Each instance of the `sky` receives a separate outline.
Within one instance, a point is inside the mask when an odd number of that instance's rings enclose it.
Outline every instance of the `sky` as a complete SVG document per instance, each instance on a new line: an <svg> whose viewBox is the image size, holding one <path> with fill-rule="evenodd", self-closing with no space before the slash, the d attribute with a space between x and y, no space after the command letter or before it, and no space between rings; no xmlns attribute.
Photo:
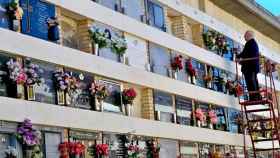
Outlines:
<svg viewBox="0 0 280 158"><path fill-rule="evenodd" d="M272 13L277 16L280 16L280 0L256 0L257 4L258 3L267 9Z"/></svg>

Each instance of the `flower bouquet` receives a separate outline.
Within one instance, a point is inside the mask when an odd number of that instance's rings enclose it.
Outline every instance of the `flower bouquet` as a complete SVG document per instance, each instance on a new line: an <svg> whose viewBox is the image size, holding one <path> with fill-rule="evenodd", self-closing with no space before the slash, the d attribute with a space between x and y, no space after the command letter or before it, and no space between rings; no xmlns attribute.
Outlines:
<svg viewBox="0 0 280 158"><path fill-rule="evenodd" d="M120 37L115 37L117 38L113 38L111 42L111 48L113 52L120 56L123 56L125 53L127 49L127 43L125 39L126 38Z"/></svg>
<svg viewBox="0 0 280 158"><path fill-rule="evenodd" d="M225 36L213 30L207 30L204 34L203 32L203 37L204 43L207 49L212 51L216 51L221 56L229 50L229 46L228 44Z"/></svg>
<svg viewBox="0 0 280 158"><path fill-rule="evenodd" d="M19 0L12 0L7 7L7 13L12 23L12 30L16 31L20 31L20 20L22 19L23 15L23 10L20 6L19 4Z"/></svg>
<svg viewBox="0 0 280 158"><path fill-rule="evenodd" d="M208 110L208 122L210 126L211 129L213 129L213 125L214 125L218 123L218 118L216 112L214 110L210 110L209 112Z"/></svg>
<svg viewBox="0 0 280 158"><path fill-rule="evenodd" d="M242 85L240 83L236 83L235 88L235 96L239 97L243 95L244 93Z"/></svg>
<svg viewBox="0 0 280 158"><path fill-rule="evenodd" d="M130 88L128 89L124 89L122 93L123 105L124 103L125 107L126 115L129 116L131 115L132 106L133 102L137 95L137 94L134 88Z"/></svg>
<svg viewBox="0 0 280 158"><path fill-rule="evenodd" d="M17 158L18 154L17 149L15 147L9 146L8 146L6 150L4 152L6 157L4 158Z"/></svg>
<svg viewBox="0 0 280 158"><path fill-rule="evenodd" d="M78 156L78 158L85 154L85 146L80 142L72 142L72 144L71 142L69 146L70 148L70 157L73 158L77 158Z"/></svg>
<svg viewBox="0 0 280 158"><path fill-rule="evenodd" d="M202 123L206 121L206 117L204 113L201 108L197 108L195 111L195 115L194 113L196 120L197 118L197 123L198 127L201 127Z"/></svg>
<svg viewBox="0 0 280 158"><path fill-rule="evenodd" d="M11 89L16 89L17 94L13 97L23 98L24 96L24 84L26 83L27 77L27 76L23 69L21 64L17 61L13 59L11 59L5 64L7 65L9 80L10 81L9 86L11 86Z"/></svg>
<svg viewBox="0 0 280 158"><path fill-rule="evenodd" d="M146 155L147 158L159 158L160 146L158 143L152 140L147 140L149 141L146 141L147 150Z"/></svg>
<svg viewBox="0 0 280 158"><path fill-rule="evenodd" d="M211 74L207 74L209 75L205 75L203 78L203 79L205 82L205 84L207 88L211 88L211 83L212 79L213 79Z"/></svg>
<svg viewBox="0 0 280 158"><path fill-rule="evenodd" d="M97 55L98 55L99 48L100 49L107 47L110 43L111 42L109 38L109 35L104 31L99 31L101 30L95 27L91 27L93 28L90 28L89 32L90 36L91 39L94 44L94 54Z"/></svg>
<svg viewBox="0 0 280 158"><path fill-rule="evenodd" d="M105 85L98 82L94 82L90 85L92 86L89 88L91 96L96 98L96 99L98 102L100 106L95 105L95 110L99 110L103 111L103 101L108 97L109 93L107 87Z"/></svg>
<svg viewBox="0 0 280 158"><path fill-rule="evenodd" d="M104 158L108 156L109 156L109 146L106 144L96 144L91 146L92 150L90 153L90 156L94 156L96 158Z"/></svg>
<svg viewBox="0 0 280 158"><path fill-rule="evenodd" d="M64 69L59 69L54 72L54 79L55 87L57 91L57 96L58 104L61 105L70 105L75 96L79 94L80 90L79 87L80 87L78 79L70 73L67 73L62 70Z"/></svg>
<svg viewBox="0 0 280 158"><path fill-rule="evenodd" d="M183 64L182 63L183 57L181 55L177 55L172 61L171 66L172 69L174 74L174 78L177 79L177 72L183 69Z"/></svg>
<svg viewBox="0 0 280 158"><path fill-rule="evenodd" d="M193 84L195 84L196 72L197 71L193 68L192 61L190 58L186 63L187 67L186 68L187 74L188 72L190 82Z"/></svg>
<svg viewBox="0 0 280 158"><path fill-rule="evenodd" d="M137 145L135 145L131 143L132 144L129 144L127 148L128 154L128 158L139 158L141 150L139 146Z"/></svg>
<svg viewBox="0 0 280 158"><path fill-rule="evenodd" d="M23 146L24 150L25 158L33 158L33 157L37 158L41 158L42 156L41 149L40 151L39 144L40 146L41 133L35 129L34 129L32 124L30 120L28 119L26 119L18 126L16 136L19 141Z"/></svg>
<svg viewBox="0 0 280 158"><path fill-rule="evenodd" d="M43 77L42 79L41 75L43 72L43 71L37 64L33 64L31 61L31 59L27 58L26 61L24 71L26 75L27 79L26 78L26 83L27 95L27 99L30 100L35 100L35 93L34 86L35 84L39 85L44 82Z"/></svg>
<svg viewBox="0 0 280 158"><path fill-rule="evenodd" d="M58 158L69 158L70 148L70 143L68 142L63 142L61 143L60 143L58 147L58 151L60 152L60 157Z"/></svg>

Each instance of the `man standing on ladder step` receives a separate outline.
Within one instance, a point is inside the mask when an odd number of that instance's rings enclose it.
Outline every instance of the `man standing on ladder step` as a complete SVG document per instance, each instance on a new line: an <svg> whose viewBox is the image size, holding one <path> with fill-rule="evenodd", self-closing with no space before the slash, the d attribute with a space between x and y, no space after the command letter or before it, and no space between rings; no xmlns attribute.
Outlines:
<svg viewBox="0 0 280 158"><path fill-rule="evenodd" d="M237 54L236 59L241 65L241 70L245 78L247 89L249 93L249 100L252 101L261 100L261 98L260 93L256 92L259 91L259 86L258 82L257 75L260 71L259 54L259 48L257 43L255 39L254 38L254 32L252 31L246 31L245 35L244 36L246 42L245 46L243 50L240 54Z"/></svg>

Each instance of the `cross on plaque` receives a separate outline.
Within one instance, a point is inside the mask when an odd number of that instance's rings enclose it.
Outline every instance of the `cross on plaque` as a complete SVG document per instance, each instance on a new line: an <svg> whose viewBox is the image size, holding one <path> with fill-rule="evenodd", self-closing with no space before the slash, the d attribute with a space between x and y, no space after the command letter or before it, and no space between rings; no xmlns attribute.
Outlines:
<svg viewBox="0 0 280 158"><path fill-rule="evenodd" d="M30 21L31 17L30 19L31 15L30 17L31 13L32 15L33 9L32 5L30 5L30 0L26 0L26 3L22 3L22 6L23 10L26 10L25 15L26 13L27 27L26 31L29 32L30 32L31 28L31 19Z"/></svg>

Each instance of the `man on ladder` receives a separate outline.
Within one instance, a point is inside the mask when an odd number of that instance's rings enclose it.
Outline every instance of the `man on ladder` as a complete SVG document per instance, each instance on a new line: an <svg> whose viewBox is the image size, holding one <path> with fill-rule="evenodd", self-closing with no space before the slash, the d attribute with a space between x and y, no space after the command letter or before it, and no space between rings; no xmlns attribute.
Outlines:
<svg viewBox="0 0 280 158"><path fill-rule="evenodd" d="M261 100L260 94L258 93L259 89L258 78L257 80L257 75L260 71L259 54L259 50L258 45L254 38L254 33L251 31L246 31L245 35L244 36L246 43L244 48L242 52L236 56L237 61L242 65L241 70L245 78L247 89L249 93L249 99L250 101L254 101Z"/></svg>

